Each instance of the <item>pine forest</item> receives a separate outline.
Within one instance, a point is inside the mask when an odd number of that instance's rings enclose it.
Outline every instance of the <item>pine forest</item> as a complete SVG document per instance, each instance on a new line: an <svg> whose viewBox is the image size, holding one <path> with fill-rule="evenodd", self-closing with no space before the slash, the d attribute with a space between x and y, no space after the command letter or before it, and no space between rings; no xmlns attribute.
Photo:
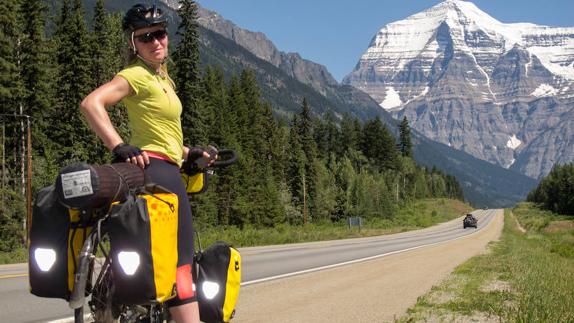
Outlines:
<svg viewBox="0 0 574 323"><path fill-rule="evenodd" d="M195 22L197 8L195 2L182 0L179 12L182 21L179 26L171 26L170 35L178 35L179 43L170 42L169 72L183 105L184 145L204 147L208 145L236 150L240 160L232 166L218 171L212 178L207 192L193 197L192 204L195 221L200 226L225 226L262 228L285 224L300 226L307 224L344 221L349 217L359 216L366 220L392 220L399 208L420 199L432 197L463 199L462 188L454 177L416 165L413 160L408 121L403 119L399 127L400 138L395 138L389 128L379 119L362 122L349 116L315 115L305 98L298 102L301 111L286 118L275 115L273 106L262 100L253 71L247 70L227 78L219 66L200 67L198 26ZM92 90L110 80L125 64L126 38L121 29L121 13L106 13L102 0L96 2L93 16L87 20L82 0L58 0L56 12L51 11L43 0L0 0L0 97L1 141L0 251L9 251L24 245L27 206L26 199L42 188L52 184L62 167L81 161L91 164L105 164L111 162L111 154L89 128L79 109L80 102ZM130 140L125 110L121 103L109 109L110 117L126 142Z"/></svg>

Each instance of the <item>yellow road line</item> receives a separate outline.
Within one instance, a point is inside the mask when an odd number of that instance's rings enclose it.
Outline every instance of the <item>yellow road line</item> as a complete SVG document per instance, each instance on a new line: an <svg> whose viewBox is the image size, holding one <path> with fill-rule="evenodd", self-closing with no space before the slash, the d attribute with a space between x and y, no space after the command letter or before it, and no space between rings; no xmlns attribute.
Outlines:
<svg viewBox="0 0 574 323"><path fill-rule="evenodd" d="M0 275L0 279L9 278L25 277L29 275L27 274L14 274L12 275Z"/></svg>

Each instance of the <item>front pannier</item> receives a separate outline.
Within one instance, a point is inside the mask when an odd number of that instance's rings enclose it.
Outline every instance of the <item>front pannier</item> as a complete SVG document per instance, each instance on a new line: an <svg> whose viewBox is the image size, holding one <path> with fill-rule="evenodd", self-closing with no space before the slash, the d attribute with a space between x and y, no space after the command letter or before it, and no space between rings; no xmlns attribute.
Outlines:
<svg viewBox="0 0 574 323"><path fill-rule="evenodd" d="M177 263L178 259L177 246L178 212L178 200L176 195L158 186L154 186L150 192L128 197L124 203L113 205L110 211L112 216L109 229L110 241L110 255L112 259L113 281L115 288L113 296L114 301L123 304L142 304L161 303L175 296L175 290Z"/></svg>
<svg viewBox="0 0 574 323"><path fill-rule="evenodd" d="M216 242L203 251L198 252L196 256L197 282L197 290L200 318L202 322L211 323L216 323L229 322L233 317L235 313L235 307L239 293L241 278L241 257L238 251L225 242Z"/></svg>

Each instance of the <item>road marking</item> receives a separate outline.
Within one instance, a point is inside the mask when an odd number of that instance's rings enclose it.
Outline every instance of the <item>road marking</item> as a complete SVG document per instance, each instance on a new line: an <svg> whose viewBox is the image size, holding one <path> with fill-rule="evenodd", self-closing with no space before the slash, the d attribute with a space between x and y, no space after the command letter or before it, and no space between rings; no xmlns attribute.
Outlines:
<svg viewBox="0 0 574 323"><path fill-rule="evenodd" d="M74 317L69 317L61 319L45 322L48 323L72 323L75 321ZM91 314L85 314L84 317L84 321L86 322L90 322L91 316Z"/></svg>
<svg viewBox="0 0 574 323"><path fill-rule="evenodd" d="M353 260L340 263L323 266L295 272L262 278L241 283L240 286L247 286L253 284L294 276L329 269L343 266L347 265L371 260L383 257L401 253L410 251L422 248L436 245L453 241L467 237L475 234L479 232L487 226L483 226L482 228L471 233L463 235L454 239L432 243L423 245L400 250L390 252L368 257ZM490 225L492 218L488 222Z"/></svg>
<svg viewBox="0 0 574 323"><path fill-rule="evenodd" d="M0 275L0 279L14 278L21 277L25 277L29 275L27 274L14 274L10 275Z"/></svg>

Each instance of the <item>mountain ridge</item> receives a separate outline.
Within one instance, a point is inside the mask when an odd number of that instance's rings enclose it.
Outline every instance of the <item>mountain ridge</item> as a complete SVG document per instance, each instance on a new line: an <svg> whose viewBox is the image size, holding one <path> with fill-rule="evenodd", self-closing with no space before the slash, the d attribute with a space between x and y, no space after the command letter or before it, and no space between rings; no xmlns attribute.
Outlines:
<svg viewBox="0 0 574 323"><path fill-rule="evenodd" d="M353 85L368 93L397 119L408 118L412 126L427 137L466 152L476 157L534 178L540 178L547 174L555 163L573 162L574 140L567 139L551 145L552 138L536 139L534 135L547 132L559 124L554 121L567 118L574 106L574 28L541 26L529 23L504 24L490 16L468 1L448 0L404 19L387 24L377 32L353 71L343 79L343 84ZM566 122L561 125L570 130L572 123Z"/></svg>

